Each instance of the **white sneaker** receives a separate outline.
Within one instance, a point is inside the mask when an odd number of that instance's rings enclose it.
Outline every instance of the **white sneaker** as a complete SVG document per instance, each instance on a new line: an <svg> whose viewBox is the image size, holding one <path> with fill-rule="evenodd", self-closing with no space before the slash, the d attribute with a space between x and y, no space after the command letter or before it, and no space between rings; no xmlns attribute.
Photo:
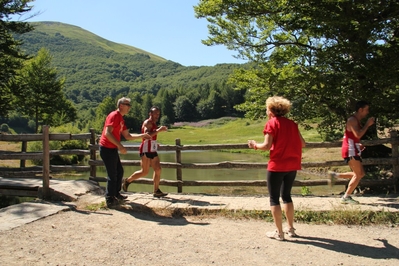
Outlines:
<svg viewBox="0 0 399 266"><path fill-rule="evenodd" d="M296 237L298 236L295 232L296 229L294 228L289 228L291 229L286 229L286 234L290 237Z"/></svg>
<svg viewBox="0 0 399 266"><path fill-rule="evenodd" d="M269 232L268 233L267 231L266 236L272 239L279 240L277 241L282 241L286 240L284 238L284 233L280 234L279 234L277 230Z"/></svg>

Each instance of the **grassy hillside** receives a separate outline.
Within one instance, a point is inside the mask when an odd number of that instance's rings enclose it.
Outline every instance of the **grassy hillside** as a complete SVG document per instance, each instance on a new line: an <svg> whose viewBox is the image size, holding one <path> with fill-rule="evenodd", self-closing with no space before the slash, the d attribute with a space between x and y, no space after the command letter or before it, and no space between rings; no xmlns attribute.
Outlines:
<svg viewBox="0 0 399 266"><path fill-rule="evenodd" d="M55 35L60 34L66 38L75 39L93 46L97 46L102 48L106 50L121 53L125 53L133 55L138 53L143 54L149 55L152 59L156 61L163 62L168 61L163 58L132 46L117 43L107 40L79 27L72 25L56 22L38 22L32 24L35 28L36 32L42 32L47 34L57 36Z"/></svg>
<svg viewBox="0 0 399 266"><path fill-rule="evenodd" d="M241 65L237 64L223 64L212 67L186 67L155 55L128 45L115 43L104 39L76 26L55 22L35 22L34 25L36 29L19 37L24 41L23 49L28 53L34 55L43 47L49 50L53 58L53 63L60 75L66 77L65 90L67 97L77 104L84 103L99 103L107 96L115 97L120 94L127 94L131 92L149 93L154 95L162 88L199 88L205 84L214 84L224 82L233 71Z"/></svg>

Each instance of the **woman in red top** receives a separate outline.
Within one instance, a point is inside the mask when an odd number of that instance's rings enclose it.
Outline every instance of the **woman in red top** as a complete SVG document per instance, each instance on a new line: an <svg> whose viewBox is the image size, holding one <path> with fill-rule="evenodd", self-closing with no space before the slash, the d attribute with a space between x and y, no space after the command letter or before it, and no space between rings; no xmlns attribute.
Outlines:
<svg viewBox="0 0 399 266"><path fill-rule="evenodd" d="M271 212L277 229L266 234L269 238L280 240L284 240L284 233L282 227L282 212L279 200L280 194L284 204L284 209L288 225L287 234L292 237L296 236L295 230L293 226L294 216L294 207L291 196L291 190L296 176L297 170L301 170L301 166L302 148L305 147L305 142L299 131L297 124L291 120L284 117L289 111L291 107L290 101L282 97L276 96L270 97L266 100L266 113L269 119L265 126L263 131L264 137L264 141L261 145L252 140L248 140L248 147L257 150L270 150L270 158L267 168L267 184L270 197Z"/></svg>

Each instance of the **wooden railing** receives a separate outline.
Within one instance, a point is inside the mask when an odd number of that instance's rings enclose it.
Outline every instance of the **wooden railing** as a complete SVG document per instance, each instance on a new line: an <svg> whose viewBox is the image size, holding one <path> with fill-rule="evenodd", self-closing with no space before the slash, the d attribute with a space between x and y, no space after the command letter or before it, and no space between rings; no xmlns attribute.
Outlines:
<svg viewBox="0 0 399 266"><path fill-rule="evenodd" d="M180 139L176 139L175 145L161 145L159 151L176 151L175 162L161 162L161 167L166 168L172 168L176 169L176 180L170 180L162 179L160 183L162 185L177 187L177 192L181 194L183 186L263 186L267 185L266 181L259 180L223 181L202 181L188 180L184 181L182 174L182 169L224 169L228 168L232 169L236 168L245 169L265 169L268 163L249 163L233 162L203 163L182 163L181 156L181 151L216 150L248 149L247 144L220 144L198 145L182 145ZM390 144L392 148L392 158L371 158L363 159L363 165L393 165L393 178L377 180L362 179L360 185L368 186L385 185L393 185L396 193L396 188L399 178L398 155L399 139L396 135L396 132L392 132L392 136L388 138L369 141L361 141L366 146L374 146L384 144ZM96 176L96 167L104 165L102 161L98 159L94 152L100 148L97 144L90 145L91 155L89 162L91 168L90 175L90 179L100 182L105 182L107 178ZM303 162L301 167L306 168L341 166L347 165L342 159L336 161L314 162ZM294 186L320 186L329 184L327 179L321 179L317 180L295 180ZM341 147L342 142L323 142L321 143L306 143L306 149L323 148L334 148ZM140 160L122 160L122 165L135 166L140 166ZM133 182L141 184L152 184L152 179L144 178L139 178ZM125 145L128 151L138 150L136 146ZM337 180L336 184L343 185L347 184L348 180ZM95 142L92 138L91 143Z"/></svg>
<svg viewBox="0 0 399 266"><path fill-rule="evenodd" d="M0 167L0 177L15 178L21 177L28 178L41 178L43 181L43 189L42 191L44 199L50 197L50 189L49 185L50 173L77 172L89 172L90 166L63 165L50 165L50 157L56 155L90 155L90 150L81 150L77 149L63 150L50 150L49 141L85 140L89 140L93 137L90 133L84 134L73 134L65 133L49 134L49 126L43 126L43 134L22 134L16 135L0 134L0 141L15 142L21 142L21 152L4 151L0 151L0 160L20 160L20 168L4 167ZM42 152L27 152L27 141L42 141ZM42 160L42 166L25 167L25 160Z"/></svg>
<svg viewBox="0 0 399 266"><path fill-rule="evenodd" d="M0 151L0 160L20 160L20 168L14 168L4 167L0 168L0 176L5 177L34 177L43 179L43 195L49 194L49 179L51 173L68 172L89 172L89 179L99 182L105 182L107 177L100 177L96 175L96 170L98 166L104 166L103 162L99 157L97 153L99 146L97 142L98 137L93 130L87 134L49 134L49 127L44 127L43 134L0 135L0 141L22 142L21 152ZM173 151L176 153L175 162L161 162L162 168L172 168L176 169L176 180L161 180L161 185L173 186L177 188L177 192L181 193L183 190L183 186L265 186L267 181L255 180L217 181L206 181L184 180L182 172L182 169L232 169L236 168L245 169L265 169L267 164L263 163L222 162L212 163L182 163L182 151L197 150L217 150L248 149L247 144L221 144L199 145L182 145L180 139L176 139L175 145L161 145L159 150L164 151ZM388 158L369 158L363 159L363 165L393 165L393 178L380 180L376 180L362 179L360 184L366 186L394 185L395 189L399 179L399 171L398 156L399 138L394 134L389 138L367 141L363 141L365 146L372 146L384 144L389 144L392 148L392 156ZM71 154L91 156L87 166L61 165L49 165L50 157L54 155L73 155ZM58 140L62 141L71 140L87 140L90 142L88 150L49 150L49 141ZM303 169L309 168L341 166L347 165L341 160L335 161L313 162L302 162ZM341 146L341 142L323 142L321 143L306 143L306 149L323 148L337 148ZM327 185L327 179L321 179L317 180L296 180L293 186L316 186ZM27 141L42 141L43 145L43 152L26 152ZM25 160L43 160L43 166L25 167ZM123 166L140 166L140 160L122 160ZM145 178L141 178L133 182L144 184L152 184L152 179ZM125 145L127 151L137 151L137 146L129 145ZM347 180L338 180L337 184L347 184Z"/></svg>

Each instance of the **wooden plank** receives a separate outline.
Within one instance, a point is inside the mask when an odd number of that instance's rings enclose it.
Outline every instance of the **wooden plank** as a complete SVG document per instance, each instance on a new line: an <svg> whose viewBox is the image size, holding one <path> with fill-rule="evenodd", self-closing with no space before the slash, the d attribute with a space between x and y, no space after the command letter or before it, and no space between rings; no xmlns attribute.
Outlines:
<svg viewBox="0 0 399 266"><path fill-rule="evenodd" d="M70 171L77 172L89 172L90 170L90 166L85 166L67 165L52 165L51 164L50 169L52 173L57 172L72 172Z"/></svg>
<svg viewBox="0 0 399 266"><path fill-rule="evenodd" d="M20 134L16 135L0 134L0 141L18 141L16 142L25 141L42 141L42 134Z"/></svg>
<svg viewBox="0 0 399 266"><path fill-rule="evenodd" d="M41 152L29 152L25 153L17 152L4 152L0 153L0 160L39 160L43 158L43 153Z"/></svg>
<svg viewBox="0 0 399 266"><path fill-rule="evenodd" d="M86 155L90 155L90 151L89 150L75 149L71 149L67 150L50 150L50 155Z"/></svg>

